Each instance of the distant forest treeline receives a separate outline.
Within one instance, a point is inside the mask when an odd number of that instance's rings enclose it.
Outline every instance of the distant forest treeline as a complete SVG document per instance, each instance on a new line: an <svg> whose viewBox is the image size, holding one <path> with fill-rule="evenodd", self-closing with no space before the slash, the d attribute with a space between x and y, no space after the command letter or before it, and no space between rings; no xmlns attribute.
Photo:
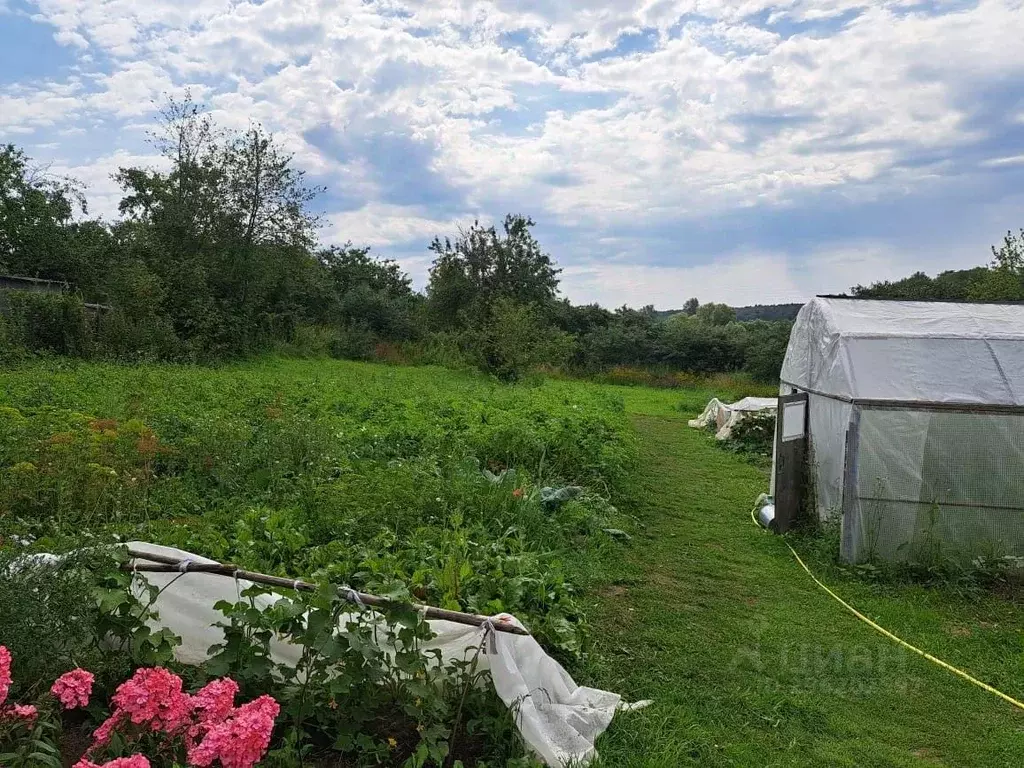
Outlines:
<svg viewBox="0 0 1024 768"><path fill-rule="evenodd" d="M766 382L777 377L797 304L734 308L690 300L677 312L573 304L559 294L559 267L532 235L532 219L509 214L499 226L474 225L428 245L434 257L426 292L416 292L398 264L354 245L324 247L318 240L320 221L310 206L322 190L310 185L272 134L255 124L243 131L223 132L188 95L169 100L150 139L164 159L163 170L126 166L114 175L123 192L116 222L89 218L83 189L73 180L49 176L13 145L0 148L0 273L62 281L72 289L56 294L10 291L0 292L0 360L41 353L119 358L209 361L272 352L475 366L511 381L542 364L585 374L626 367L694 373L743 372ZM1021 295L1021 239L1008 236L991 267L854 288L856 296L1016 299Z"/></svg>

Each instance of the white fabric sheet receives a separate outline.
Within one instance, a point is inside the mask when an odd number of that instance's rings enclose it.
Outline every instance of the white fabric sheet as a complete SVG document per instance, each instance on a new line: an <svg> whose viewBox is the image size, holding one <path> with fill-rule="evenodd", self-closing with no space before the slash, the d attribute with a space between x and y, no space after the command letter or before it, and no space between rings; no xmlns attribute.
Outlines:
<svg viewBox="0 0 1024 768"><path fill-rule="evenodd" d="M516 723L527 745L550 766L585 765L596 757L595 740L609 725L617 709L634 709L650 702L625 705L618 694L577 685L560 664L546 654L534 638L495 631L493 647L489 640L478 662L478 669L489 669L495 689L502 701L516 713ZM239 591L250 586L250 582L194 572L182 575L175 573L138 573L163 591L155 603L160 619L153 628L166 627L183 639L175 655L183 663L197 664L208 658L208 648L222 641L221 629L213 625L224 618L213 606L220 600L237 601ZM471 659L484 638L484 629L451 622L430 620L429 624L436 637L425 647L440 649L445 663L454 658ZM132 542L127 546L139 551L205 563L215 562L185 551L143 542ZM272 649L275 660L294 665L300 656L299 647L279 642ZM268 596L261 598L262 605L269 605L275 598ZM503 619L515 621L514 617L503 615Z"/></svg>
<svg viewBox="0 0 1024 768"><path fill-rule="evenodd" d="M777 398L746 397L734 403L725 403L716 398L712 399L698 417L688 422L689 426L695 428L706 428L715 426L717 440L724 440L730 438L733 427L750 413L766 410L776 411L777 407Z"/></svg>

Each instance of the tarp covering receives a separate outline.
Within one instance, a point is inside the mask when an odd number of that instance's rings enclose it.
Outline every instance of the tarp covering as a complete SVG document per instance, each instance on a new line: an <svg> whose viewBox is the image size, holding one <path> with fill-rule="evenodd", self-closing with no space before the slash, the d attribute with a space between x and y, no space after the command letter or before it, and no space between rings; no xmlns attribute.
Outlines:
<svg viewBox="0 0 1024 768"><path fill-rule="evenodd" d="M1024 405L1024 306L1010 305L834 299L815 298L803 307L795 320L780 379L803 390L822 392L844 398L1010 405Z"/></svg>
<svg viewBox="0 0 1024 768"><path fill-rule="evenodd" d="M585 765L596 757L595 740L609 725L617 709L635 709L650 702L625 705L618 694L577 685L561 665L548 656L533 637L493 631L477 661L479 671L489 669L496 692L508 707L516 712L516 723L527 745L550 766ZM223 641L222 630L214 625L224 617L212 607L220 600L236 602L240 591L251 586L251 582L202 573L137 573L162 590L154 605L160 617L154 628L166 627L182 638L175 657L183 663L198 664L207 659L209 647ZM484 638L485 629L446 621L430 620L429 625L435 636L424 648L441 650L443 664L454 659L473 659ZM198 563L214 563L198 555L173 548L142 542L131 542L127 545L135 551L169 556ZM274 660L294 666L299 661L300 647L279 642L272 645ZM257 599L262 608L272 603L276 598L267 595ZM502 615L505 620L515 621L514 617Z"/></svg>
<svg viewBox="0 0 1024 768"><path fill-rule="evenodd" d="M746 397L734 403L725 403L714 397L708 404L700 416L688 422L689 426L696 428L705 428L714 427L717 439L724 440L729 438L733 427L749 413L777 409L777 398Z"/></svg>

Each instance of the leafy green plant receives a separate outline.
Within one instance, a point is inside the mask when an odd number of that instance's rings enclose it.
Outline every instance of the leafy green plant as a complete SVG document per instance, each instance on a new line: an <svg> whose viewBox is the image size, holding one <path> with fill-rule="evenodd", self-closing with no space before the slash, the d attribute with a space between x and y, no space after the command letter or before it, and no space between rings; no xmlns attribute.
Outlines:
<svg viewBox="0 0 1024 768"><path fill-rule="evenodd" d="M726 447L737 453L743 454L757 461L766 462L772 455L776 426L776 417L774 411L750 412L734 425L729 438L724 442Z"/></svg>

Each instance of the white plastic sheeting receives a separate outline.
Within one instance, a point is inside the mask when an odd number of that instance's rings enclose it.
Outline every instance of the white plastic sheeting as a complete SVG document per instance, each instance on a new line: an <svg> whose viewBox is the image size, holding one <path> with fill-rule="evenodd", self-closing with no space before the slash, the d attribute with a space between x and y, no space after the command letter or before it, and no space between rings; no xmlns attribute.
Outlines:
<svg viewBox="0 0 1024 768"><path fill-rule="evenodd" d="M849 560L932 561L950 559L969 561L979 556L1024 555L1024 440L1024 414L877 409L865 408L857 414L858 445L844 507L843 556Z"/></svg>
<svg viewBox="0 0 1024 768"><path fill-rule="evenodd" d="M821 520L843 515L843 558L854 561L877 557L891 560L937 556L967 558L977 555L1024 555L1024 414L1013 410L1024 404L1024 306L830 299L816 298L802 308L795 322L781 374L781 394L808 392L808 453L815 507Z"/></svg>
<svg viewBox="0 0 1024 768"><path fill-rule="evenodd" d="M488 669L497 694L516 715L516 723L526 743L550 766L585 765L596 757L595 740L607 728L617 709L635 709L648 703L624 704L618 694L577 685L563 668L546 654L534 638L493 631L477 661L479 671ZM175 654L182 663L197 664L208 658L208 649L223 640L222 630L214 625L224 617L212 607L220 600L237 601L239 592L252 583L203 573L141 573L137 574L162 590L154 605L160 617L153 628L166 627L183 639ZM429 624L435 636L424 648L441 650L443 664L453 659L472 659L483 641L485 629L451 622L430 620ZM128 546L136 551L169 556L198 563L215 562L183 550L142 542L131 542ZM295 666L300 656L300 648L287 643L276 642L271 649L276 661ZM258 603L264 607L274 601L274 596L263 596ZM514 617L502 615L505 620L515 621Z"/></svg>
<svg viewBox="0 0 1024 768"><path fill-rule="evenodd" d="M1024 405L1024 306L1008 305L832 299L815 298L800 310L793 328L781 375L782 381L806 391L816 391L848 399L902 400L941 403Z"/></svg>
<svg viewBox="0 0 1024 768"><path fill-rule="evenodd" d="M777 398L770 398L747 397L735 403L725 403L714 397L698 417L688 422L690 427L703 428L715 427L717 440L723 440L728 439L734 426L750 413L766 410L776 411L777 407Z"/></svg>

